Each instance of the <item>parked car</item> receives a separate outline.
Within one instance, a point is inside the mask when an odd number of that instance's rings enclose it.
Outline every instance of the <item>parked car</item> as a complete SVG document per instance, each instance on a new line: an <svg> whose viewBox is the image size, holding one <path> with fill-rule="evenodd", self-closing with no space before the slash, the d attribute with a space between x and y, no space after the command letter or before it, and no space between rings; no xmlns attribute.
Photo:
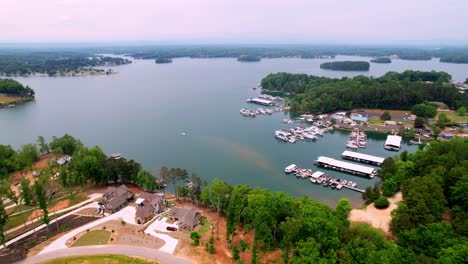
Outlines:
<svg viewBox="0 0 468 264"><path fill-rule="evenodd" d="M177 228L176 227L168 226L167 225L166 230L171 231L177 231Z"/></svg>

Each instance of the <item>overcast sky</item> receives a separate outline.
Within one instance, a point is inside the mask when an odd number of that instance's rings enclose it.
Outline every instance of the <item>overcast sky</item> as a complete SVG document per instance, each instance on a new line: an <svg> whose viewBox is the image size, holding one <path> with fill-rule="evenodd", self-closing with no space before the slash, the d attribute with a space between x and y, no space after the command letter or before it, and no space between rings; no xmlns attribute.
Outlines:
<svg viewBox="0 0 468 264"><path fill-rule="evenodd" d="M0 42L90 42L139 41L191 42L280 43L409 43L468 44L468 0L0 0Z"/></svg>

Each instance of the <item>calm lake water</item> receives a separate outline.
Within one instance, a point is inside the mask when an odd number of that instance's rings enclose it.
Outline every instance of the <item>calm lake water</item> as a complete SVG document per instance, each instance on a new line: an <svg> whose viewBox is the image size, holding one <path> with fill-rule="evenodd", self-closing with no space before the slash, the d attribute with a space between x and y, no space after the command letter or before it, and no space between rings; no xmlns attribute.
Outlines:
<svg viewBox="0 0 468 264"><path fill-rule="evenodd" d="M245 102L247 98L256 96L259 92L251 89L267 74L279 71L320 75L331 77L353 76L361 74L379 76L389 71L418 70L443 70L448 72L459 82L468 76L468 65L440 63L436 60L428 61L410 61L394 60L392 64L372 64L369 73L327 71L319 68L320 63L331 60L282 58L278 59L265 59L258 63L240 63L233 59L196 59L180 58L169 64L156 64L151 60L137 60L131 65L113 67L120 73L108 76L68 77L22 77L16 79L36 90L36 101L8 109L0 109L0 144L9 144L16 148L26 143L34 142L38 135L42 135L48 139L68 133L82 140L87 146L100 145L106 153L122 152L125 157L139 161L146 169L155 172L161 166L182 167L198 174L208 181L216 177L220 178L231 184L246 184L290 193L296 196L307 196L334 207L340 197L347 197L356 205L361 202L360 194L347 190L335 191L283 173L283 168L292 163L316 170L312 162L320 155L338 158L344 149L348 133L336 131L314 142L283 143L274 139L273 130L288 127L280 122L287 114L281 113L253 118L241 117L238 109L256 107ZM360 152L387 157L396 153L383 150L384 135L369 136L368 148ZM328 174L354 181L363 189L378 179L370 180L327 170ZM365 57L338 56L335 60L371 60ZM403 149L414 151L413 147L404 144Z"/></svg>

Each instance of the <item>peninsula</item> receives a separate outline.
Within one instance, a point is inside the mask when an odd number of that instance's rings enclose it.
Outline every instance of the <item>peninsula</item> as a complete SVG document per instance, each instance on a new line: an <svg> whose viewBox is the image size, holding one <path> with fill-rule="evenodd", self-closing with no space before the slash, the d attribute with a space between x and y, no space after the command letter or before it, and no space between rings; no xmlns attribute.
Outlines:
<svg viewBox="0 0 468 264"><path fill-rule="evenodd" d="M243 55L239 56L237 60L240 62L258 62L262 59L258 56L250 55Z"/></svg>
<svg viewBox="0 0 468 264"><path fill-rule="evenodd" d="M155 62L157 64L166 64L174 62L171 60L173 59L162 57L160 57L156 59Z"/></svg>
<svg viewBox="0 0 468 264"><path fill-rule="evenodd" d="M5 107L14 107L16 104L34 100L35 91L28 86L24 86L20 83L14 80L10 79L0 79L0 108Z"/></svg>

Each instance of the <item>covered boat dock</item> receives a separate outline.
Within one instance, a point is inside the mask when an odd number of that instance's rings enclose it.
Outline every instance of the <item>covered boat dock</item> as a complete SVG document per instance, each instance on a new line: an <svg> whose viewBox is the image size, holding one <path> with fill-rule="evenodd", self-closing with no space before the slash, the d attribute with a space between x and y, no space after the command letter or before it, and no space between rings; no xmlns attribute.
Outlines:
<svg viewBox="0 0 468 264"><path fill-rule="evenodd" d="M342 158L363 163L371 164L374 165L381 166L385 159L385 158L369 155L351 151L344 151L342 154Z"/></svg>
<svg viewBox="0 0 468 264"><path fill-rule="evenodd" d="M335 170L356 175L364 176L372 178L377 172L377 170L371 167L369 167L341 161L326 157L322 156L320 156L315 162L316 165Z"/></svg>
<svg viewBox="0 0 468 264"><path fill-rule="evenodd" d="M274 102L269 100L258 98L252 98L247 100L248 103L253 103L266 106L273 106L274 104Z"/></svg>
<svg viewBox="0 0 468 264"><path fill-rule="evenodd" d="M384 148L388 150L392 150L399 151L401 147L402 136L392 135L388 135L386 141L384 145Z"/></svg>

